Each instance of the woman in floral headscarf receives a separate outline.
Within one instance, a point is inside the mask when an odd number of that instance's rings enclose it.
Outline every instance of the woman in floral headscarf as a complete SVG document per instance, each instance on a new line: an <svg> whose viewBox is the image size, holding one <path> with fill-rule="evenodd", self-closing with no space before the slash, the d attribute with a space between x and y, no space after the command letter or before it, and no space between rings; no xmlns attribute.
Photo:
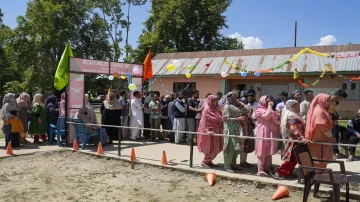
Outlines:
<svg viewBox="0 0 360 202"><path fill-rule="evenodd" d="M221 152L223 148L223 143L224 139L220 136L211 136L211 134L223 134L223 122L222 118L221 111L218 106L218 101L217 96L211 95L206 98L205 102L205 106L203 111L198 130L199 133L207 133L210 135L197 135L197 145L200 152L204 153L204 158L202 162L202 166L212 168L216 166L211 162L217 155L217 154Z"/></svg>
<svg viewBox="0 0 360 202"><path fill-rule="evenodd" d="M315 142L327 142L332 143L337 141L333 138L332 133L333 122L328 110L330 106L330 96L326 94L318 94L313 100L310 106L307 117L306 126L305 137L309 140ZM329 160L333 160L332 147L331 145L309 144L309 149L311 154L313 158L318 159ZM326 168L327 163L321 162L314 162L315 166L322 168Z"/></svg>
<svg viewBox="0 0 360 202"><path fill-rule="evenodd" d="M278 138L279 136L278 129L280 124L278 119L278 115L272 108L274 104L269 96L262 96L259 101L259 105L256 110L256 116L257 124L256 133L256 137L265 138ZM278 141L264 140L259 139L256 140L255 153L258 159L258 176L268 176L269 169L271 163L272 155L277 152Z"/></svg>
<svg viewBox="0 0 360 202"><path fill-rule="evenodd" d="M283 139L290 140L301 140L306 145L309 141L305 137L305 122L299 114L300 110L299 109L299 103L295 100L288 100L285 105L285 107L282 112L281 127L281 132ZM293 150L297 143L285 141L283 150L281 155L284 162L281 166L275 169L276 177L290 177L294 169L297 164L296 156L295 155L295 151Z"/></svg>
<svg viewBox="0 0 360 202"><path fill-rule="evenodd" d="M29 129L29 133L33 135L34 135L34 143L39 143L39 135L40 135L43 142L47 140L45 135L47 131L47 122L46 117L45 106L43 102L43 95L41 94L35 94L34 99L33 97L32 109L31 120Z"/></svg>
<svg viewBox="0 0 360 202"><path fill-rule="evenodd" d="M30 95L26 93L22 92L24 93L19 94L21 95L16 99L16 102L19 108L19 117L23 124L25 134L28 130L28 125L30 120L31 110L30 99Z"/></svg>

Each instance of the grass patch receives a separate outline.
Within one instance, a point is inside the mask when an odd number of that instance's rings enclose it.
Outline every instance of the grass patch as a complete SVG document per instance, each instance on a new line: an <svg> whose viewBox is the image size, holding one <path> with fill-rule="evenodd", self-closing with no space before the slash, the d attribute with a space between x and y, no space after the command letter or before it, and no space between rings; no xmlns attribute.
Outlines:
<svg viewBox="0 0 360 202"><path fill-rule="evenodd" d="M5 136L1 131L0 133L0 139L4 139L5 137Z"/></svg>

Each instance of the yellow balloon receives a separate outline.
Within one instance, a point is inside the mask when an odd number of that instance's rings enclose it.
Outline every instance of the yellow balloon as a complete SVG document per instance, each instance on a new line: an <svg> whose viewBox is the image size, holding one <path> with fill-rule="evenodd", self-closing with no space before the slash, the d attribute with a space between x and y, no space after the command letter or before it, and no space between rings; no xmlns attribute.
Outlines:
<svg viewBox="0 0 360 202"><path fill-rule="evenodd" d="M185 76L187 77L185 78L191 78L192 75L189 73L188 72Z"/></svg>
<svg viewBox="0 0 360 202"><path fill-rule="evenodd" d="M175 65L174 64L170 64L167 66L167 70L170 71L174 71L175 69Z"/></svg>
<svg viewBox="0 0 360 202"><path fill-rule="evenodd" d="M125 80L127 78L125 77L127 76L123 75L122 74L121 79Z"/></svg>
<svg viewBox="0 0 360 202"><path fill-rule="evenodd" d="M129 90L133 91L134 90L138 87L134 84L129 84L128 86Z"/></svg>

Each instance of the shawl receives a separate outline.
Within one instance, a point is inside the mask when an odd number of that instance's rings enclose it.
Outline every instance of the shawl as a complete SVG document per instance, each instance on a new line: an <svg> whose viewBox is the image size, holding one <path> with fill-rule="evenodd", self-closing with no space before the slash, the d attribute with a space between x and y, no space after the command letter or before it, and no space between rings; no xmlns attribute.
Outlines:
<svg viewBox="0 0 360 202"><path fill-rule="evenodd" d="M109 98L103 101L105 102L103 102L106 109L113 110L121 110L122 108L122 107L121 103L117 100L116 99L115 94L112 92L110 92L108 97Z"/></svg>
<svg viewBox="0 0 360 202"><path fill-rule="evenodd" d="M91 123L97 124L95 123L97 123L97 119L96 114L93 107L89 101L89 95L87 94L85 94L85 107L86 107L88 111L88 115L90 119Z"/></svg>
<svg viewBox="0 0 360 202"><path fill-rule="evenodd" d="M213 95L211 95L207 97L205 101L205 110L203 111L207 112L201 115L206 116L206 118L205 119L201 119L202 122L202 120L206 121L205 125L208 126L218 127L219 122L222 123L222 116L221 112L218 108L218 105L214 105L212 102L212 101L217 100L217 96Z"/></svg>
<svg viewBox="0 0 360 202"><path fill-rule="evenodd" d="M313 132L315 129L317 125L324 125L331 129L333 125L333 122L331 117L327 109L329 108L330 104L330 96L326 94L318 94L313 100L311 104L307 115L306 126L305 136L307 140L312 140Z"/></svg>
<svg viewBox="0 0 360 202"><path fill-rule="evenodd" d="M2 115L2 119L5 121L6 121L12 116L10 112L13 111L18 111L18 108L16 104L16 99L15 94L11 93L9 93L5 95L3 99Z"/></svg>
<svg viewBox="0 0 360 202"><path fill-rule="evenodd" d="M17 105L22 108L30 109L30 103L29 105L30 99L30 95L24 92L23 93L22 92L16 100Z"/></svg>
<svg viewBox="0 0 360 202"><path fill-rule="evenodd" d="M93 123L92 118L89 116L88 109L85 107L81 108L80 108L76 115L76 118L80 120L84 123Z"/></svg>
<svg viewBox="0 0 360 202"><path fill-rule="evenodd" d="M61 117L65 117L66 99L66 93L62 93L61 96L60 106L59 111L59 116Z"/></svg>
<svg viewBox="0 0 360 202"><path fill-rule="evenodd" d="M281 126L281 133L284 139L288 137L290 135L288 134L287 121L290 119L295 119L301 121L304 125L305 121L300 116L298 113L299 112L295 112L292 107L294 104L299 103L295 100L288 100L286 103L286 107L282 113Z"/></svg>
<svg viewBox="0 0 360 202"><path fill-rule="evenodd" d="M57 109L59 108L56 102L57 102L57 99L55 95L50 95L52 96L47 97L45 105L46 111L47 111L51 108Z"/></svg>
<svg viewBox="0 0 360 202"><path fill-rule="evenodd" d="M38 105L44 108L45 106L43 102L43 95L41 94L35 94L34 98L33 99L32 106L34 107Z"/></svg>

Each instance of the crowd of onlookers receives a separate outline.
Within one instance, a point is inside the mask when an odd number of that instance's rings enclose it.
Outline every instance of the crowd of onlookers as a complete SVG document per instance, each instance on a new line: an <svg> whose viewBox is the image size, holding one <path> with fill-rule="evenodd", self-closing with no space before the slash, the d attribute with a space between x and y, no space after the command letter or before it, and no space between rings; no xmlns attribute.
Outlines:
<svg viewBox="0 0 360 202"><path fill-rule="evenodd" d="M271 161L271 156L281 150L284 164L275 170L276 176L289 176L297 163L293 149L297 144L290 142L281 143L277 141L259 140L237 138L228 135L299 140L304 144L308 144L313 157L323 159L344 158L337 146L329 146L311 143L315 142L328 142L357 144L360 138L360 110L354 119L349 120L347 128L340 127L337 120L341 119L336 111L336 107L347 95L345 91L339 90L333 95L320 94L314 97L312 90L305 90L303 100L301 91L295 90L290 96L285 92L279 93L279 99L275 99L271 96L261 95L261 89L254 90L251 86L248 91L236 89L224 95L220 92L214 95L207 93L204 99L199 100L199 91L191 90L191 97L185 97L182 91L168 95L162 95L157 91L145 92L143 96L140 91L133 91L131 101L127 92L122 90L118 95L110 91L100 108L101 123L105 125L126 126L132 127L132 129L108 127L104 127L99 130L104 144L118 140L119 134L121 139L161 141L167 139L176 144L187 144L196 143L200 152L204 153L203 166L208 167L215 167L212 161L221 151L224 155L224 169L231 172L237 169L236 160L240 154L240 166L251 168L252 164L247 163L247 154L254 152L258 159L258 175L268 176ZM27 144L26 134L33 136L35 143L45 142L49 137L49 124L57 125L58 117L65 117L66 93L62 94L59 103L56 96L52 95L44 99L42 94L35 94L32 101L27 93L22 93L18 96L9 92L3 97L2 117L4 124L2 129L6 136L6 143L11 142L16 145ZM75 117L85 123L91 123L98 124L96 113L89 101L89 96L85 94L85 106L76 113ZM346 156L350 162L355 159L355 147L346 148ZM95 126L86 126L90 134L99 129ZM188 134L183 131L205 133L209 135L194 135ZM219 134L224 134L224 137L213 136L214 133ZM173 131L169 133L163 132L164 128ZM145 130L148 128L158 129L158 131ZM95 138L94 143L100 140ZM323 167L327 165L316 165Z"/></svg>

